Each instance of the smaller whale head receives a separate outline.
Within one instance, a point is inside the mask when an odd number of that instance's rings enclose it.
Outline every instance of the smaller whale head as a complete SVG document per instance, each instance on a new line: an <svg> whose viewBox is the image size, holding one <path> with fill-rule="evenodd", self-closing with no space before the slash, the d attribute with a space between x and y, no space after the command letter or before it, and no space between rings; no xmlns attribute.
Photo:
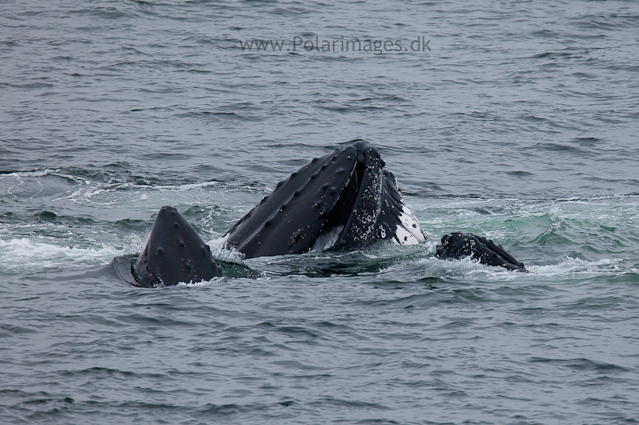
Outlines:
<svg viewBox="0 0 639 425"><path fill-rule="evenodd" d="M144 250L133 265L133 274L140 286L150 287L175 285L181 282L185 283L205 281L221 275L221 270L213 259L210 248L180 213L174 207L164 206L159 211Z"/></svg>

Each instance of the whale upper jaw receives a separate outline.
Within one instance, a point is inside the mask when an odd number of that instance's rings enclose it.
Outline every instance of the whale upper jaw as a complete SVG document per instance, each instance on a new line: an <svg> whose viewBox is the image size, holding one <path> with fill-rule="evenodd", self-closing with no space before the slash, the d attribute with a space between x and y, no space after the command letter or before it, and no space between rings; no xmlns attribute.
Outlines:
<svg viewBox="0 0 639 425"><path fill-rule="evenodd" d="M132 274L140 286L149 287L167 286L176 285L181 282L185 283L207 281L222 274L221 270L213 259L210 248L180 213L174 207L164 206L159 210L153 227L144 250L132 265Z"/></svg>
<svg viewBox="0 0 639 425"><path fill-rule="evenodd" d="M244 253L247 258L302 253L314 249L324 249L358 245L378 240L391 240L400 244L416 244L425 240L423 233L414 215L404 203L392 173L384 168L385 164L377 150L368 143L360 140L345 148L340 148L319 158L314 159L277 185L275 190L233 226L226 235L226 246Z"/></svg>

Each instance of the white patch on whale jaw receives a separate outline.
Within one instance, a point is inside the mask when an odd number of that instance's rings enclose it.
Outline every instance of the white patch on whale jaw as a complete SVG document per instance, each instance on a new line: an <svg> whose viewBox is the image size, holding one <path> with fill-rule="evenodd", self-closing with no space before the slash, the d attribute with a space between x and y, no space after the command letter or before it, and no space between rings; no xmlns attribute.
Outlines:
<svg viewBox="0 0 639 425"><path fill-rule="evenodd" d="M402 205L402 212L398 215L399 221L395 230L394 241L401 245L415 245L426 241L424 234L414 214L406 205Z"/></svg>

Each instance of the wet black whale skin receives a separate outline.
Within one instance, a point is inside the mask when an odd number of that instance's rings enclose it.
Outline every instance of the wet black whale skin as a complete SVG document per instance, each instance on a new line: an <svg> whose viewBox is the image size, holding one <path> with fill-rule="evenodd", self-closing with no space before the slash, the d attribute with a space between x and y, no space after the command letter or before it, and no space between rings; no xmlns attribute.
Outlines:
<svg viewBox="0 0 639 425"><path fill-rule="evenodd" d="M491 240L473 233L454 232L443 236L440 244L437 245L436 252L437 257L444 259L459 259L469 257L478 260L480 263L495 266L500 266L512 271L516 271L527 272L524 264L518 261L500 245L496 244Z"/></svg>
<svg viewBox="0 0 639 425"><path fill-rule="evenodd" d="M150 287L175 285L181 282L197 282L209 280L222 274L221 270L214 260L209 247L181 214L174 207L164 206L159 211L145 248L138 258L132 265L133 275L140 286Z"/></svg>

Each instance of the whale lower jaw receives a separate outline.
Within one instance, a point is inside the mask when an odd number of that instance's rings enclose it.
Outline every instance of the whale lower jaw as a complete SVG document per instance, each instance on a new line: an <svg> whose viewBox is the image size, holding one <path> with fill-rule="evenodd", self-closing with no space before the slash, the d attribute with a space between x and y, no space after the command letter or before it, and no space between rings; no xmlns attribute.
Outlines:
<svg viewBox="0 0 639 425"><path fill-rule="evenodd" d="M405 204L401 212L398 216L399 220L393 240L400 245L414 245L425 242L426 238L414 214Z"/></svg>

